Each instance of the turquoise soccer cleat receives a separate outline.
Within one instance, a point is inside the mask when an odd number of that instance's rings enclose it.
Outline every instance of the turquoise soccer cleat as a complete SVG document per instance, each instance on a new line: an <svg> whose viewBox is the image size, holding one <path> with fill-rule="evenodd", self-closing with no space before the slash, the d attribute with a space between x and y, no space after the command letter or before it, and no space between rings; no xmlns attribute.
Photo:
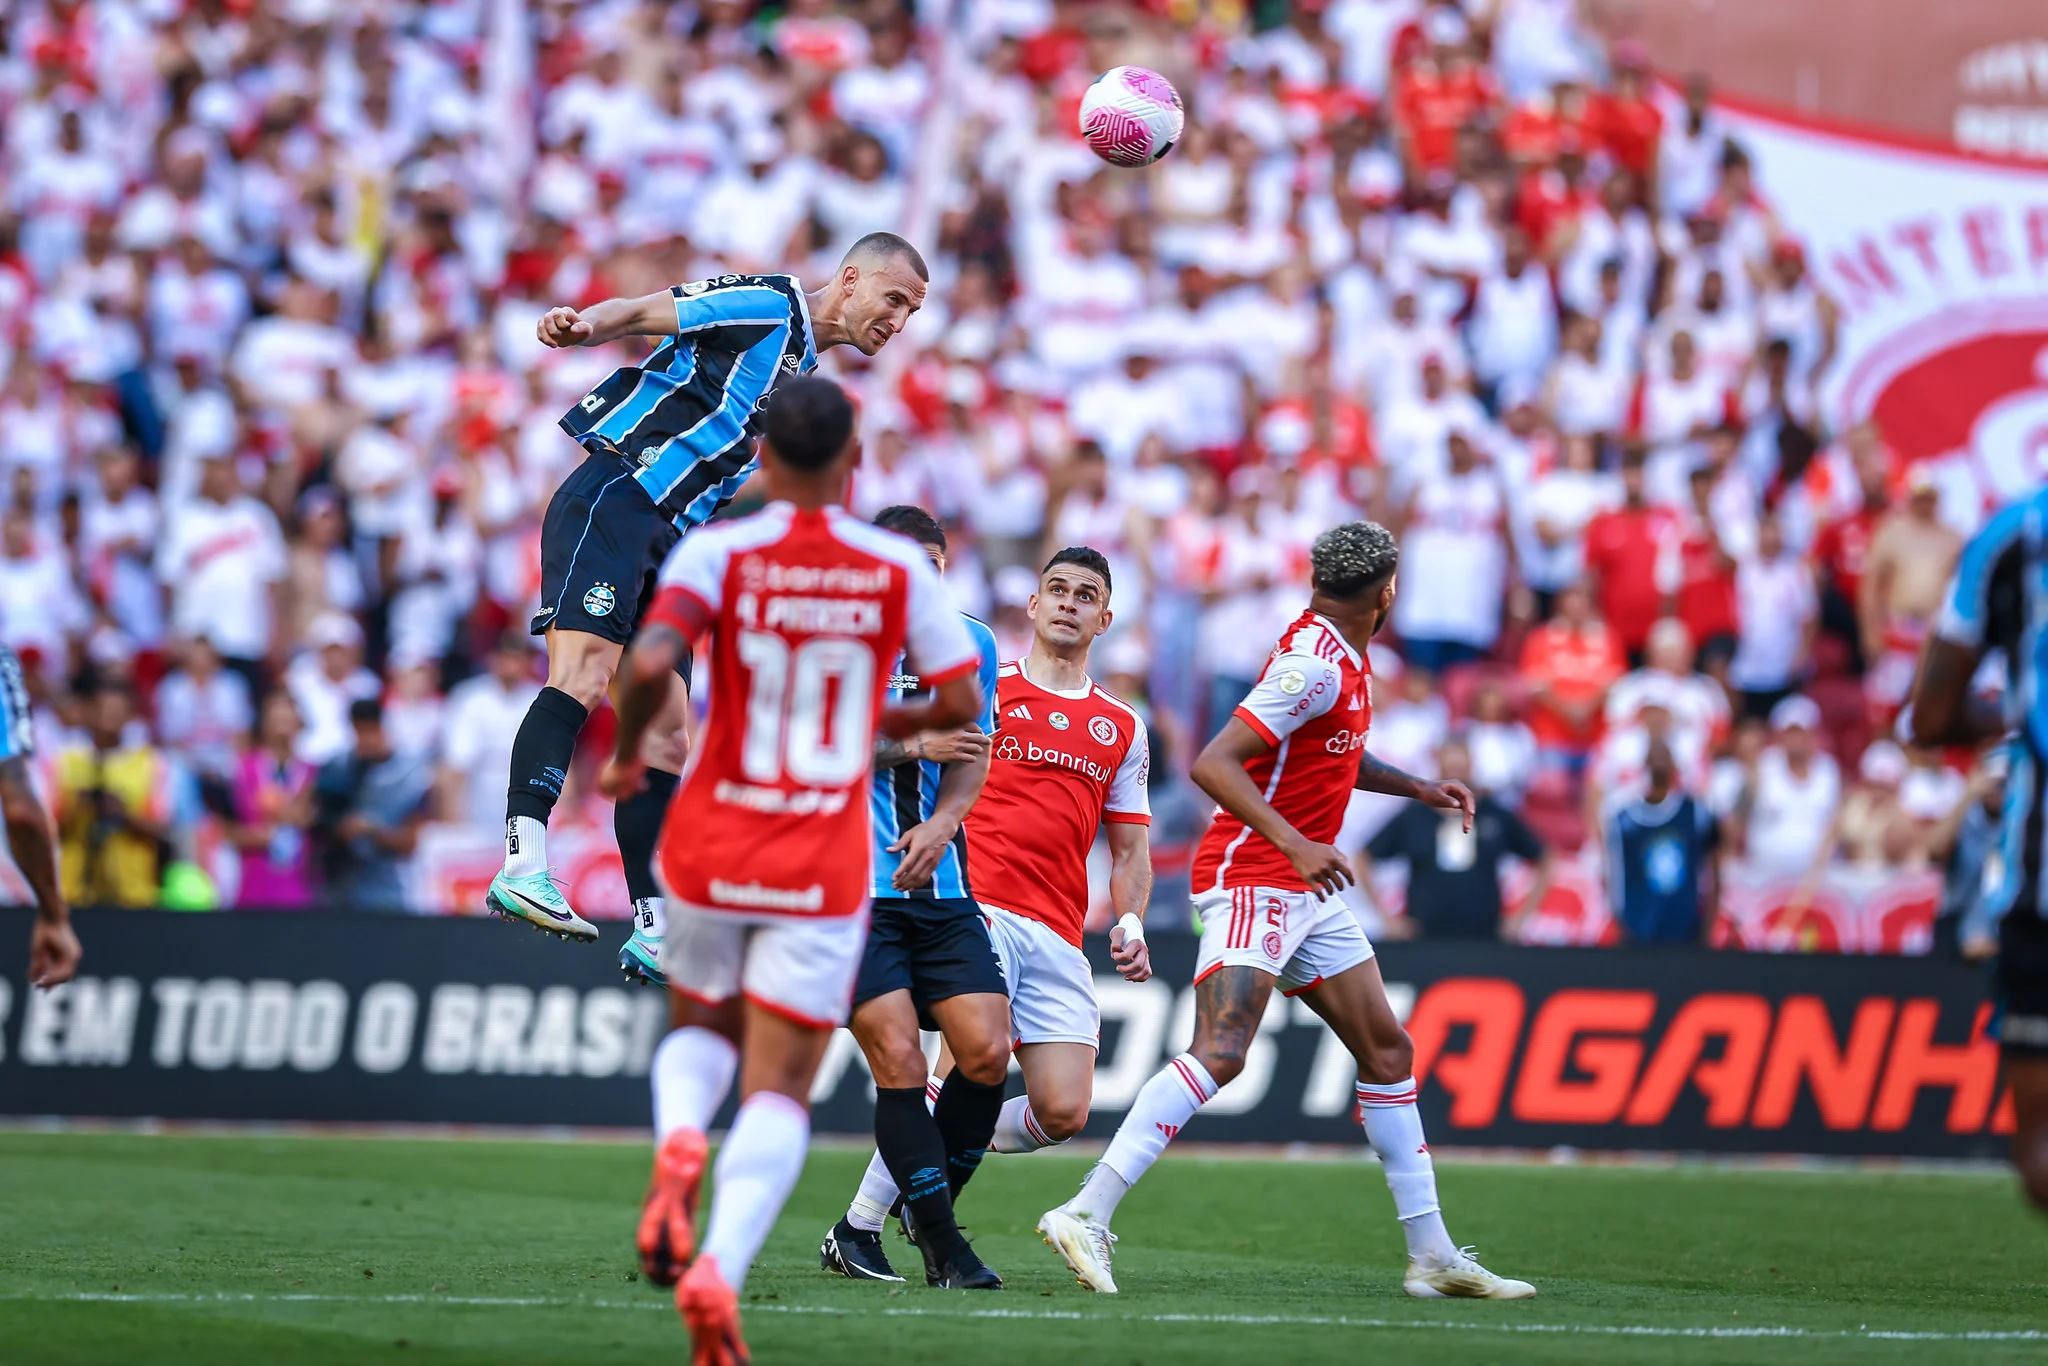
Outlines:
<svg viewBox="0 0 2048 1366"><path fill-rule="evenodd" d="M660 938L649 934L637 924L629 939L620 951L619 960L622 973L627 981L666 987L668 979L660 964L662 943Z"/></svg>
<svg viewBox="0 0 2048 1366"><path fill-rule="evenodd" d="M540 931L579 943L595 942L599 936L597 928L575 912L547 872L515 877L501 871L493 878L486 895L486 907L493 914L505 919L523 921Z"/></svg>

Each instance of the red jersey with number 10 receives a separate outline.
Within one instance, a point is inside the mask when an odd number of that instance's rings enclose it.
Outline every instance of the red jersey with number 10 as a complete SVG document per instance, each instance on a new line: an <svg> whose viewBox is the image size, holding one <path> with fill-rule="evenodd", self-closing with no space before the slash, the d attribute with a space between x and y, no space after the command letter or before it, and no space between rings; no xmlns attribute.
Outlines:
<svg viewBox="0 0 2048 1366"><path fill-rule="evenodd" d="M1371 720L1371 666L1326 618L1307 610L1281 635L1256 686L1233 714L1272 746L1248 762L1245 771L1270 805L1307 839L1326 844L1337 838L1363 757ZM1307 885L1277 848L1228 812L1219 809L1200 844L1190 879L1195 891L1252 886L1306 891Z"/></svg>
<svg viewBox="0 0 2048 1366"><path fill-rule="evenodd" d="M869 799L875 731L895 661L906 648L925 687L935 687L976 670L980 654L921 547L833 508L805 511L779 501L752 516L693 530L664 563L649 620L670 626L689 640L709 629L711 700L708 721L663 826L656 864L672 896L699 908L739 913L821 917L855 915L869 899Z"/></svg>

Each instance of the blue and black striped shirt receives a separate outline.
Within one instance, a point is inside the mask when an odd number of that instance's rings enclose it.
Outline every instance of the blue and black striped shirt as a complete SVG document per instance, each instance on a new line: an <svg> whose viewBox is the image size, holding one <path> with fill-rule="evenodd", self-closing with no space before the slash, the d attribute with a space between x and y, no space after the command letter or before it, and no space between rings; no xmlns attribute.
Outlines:
<svg viewBox="0 0 2048 1366"><path fill-rule="evenodd" d="M904 831L930 818L936 800L942 765L931 761L917 761L877 770L871 790L871 813L874 832L872 897L925 900L971 898L965 830L958 831L935 868L931 881L921 888L908 891L896 889L891 882L903 855L888 849ZM979 675L984 705L976 723L985 734L996 732L996 696L1000 664L996 640L988 626L963 612L962 619L980 654ZM891 700L911 699L920 691L917 678L900 674L891 680Z"/></svg>
<svg viewBox="0 0 2048 1366"><path fill-rule="evenodd" d="M767 397L781 377L809 373L819 362L806 300L797 277L786 275L727 275L672 287L677 329L642 365L622 367L597 386L559 421L562 428L586 447L610 447L637 466L634 478L683 531L706 522L735 495L757 465L754 444Z"/></svg>

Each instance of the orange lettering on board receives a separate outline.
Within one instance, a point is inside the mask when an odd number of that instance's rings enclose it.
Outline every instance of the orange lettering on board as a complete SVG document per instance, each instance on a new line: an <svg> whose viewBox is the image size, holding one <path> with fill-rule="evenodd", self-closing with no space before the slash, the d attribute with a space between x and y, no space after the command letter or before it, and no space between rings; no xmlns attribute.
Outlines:
<svg viewBox="0 0 2048 1366"><path fill-rule="evenodd" d="M1688 1078L1708 1100L1705 1120L1711 1128L1739 1127L1747 1110L1771 1026L1771 1007L1762 997L1752 994L1706 993L1689 1000L1673 1018L1625 1113L1625 1122L1638 1127L1663 1123ZM1706 1041L1715 1036L1725 1041L1719 1059L1702 1058Z"/></svg>
<svg viewBox="0 0 2048 1366"><path fill-rule="evenodd" d="M1506 979L1451 978L1437 982L1420 996L1406 1024L1414 1047L1413 1075L1419 1085L1430 1076L1453 1097L1447 1118L1453 1127L1468 1128L1490 1126L1496 1119L1525 1013L1525 1000L1521 987ZM1443 1054L1453 1027L1463 1024L1472 1027L1470 1043L1462 1054Z"/></svg>
<svg viewBox="0 0 2048 1366"><path fill-rule="evenodd" d="M1513 1103L1514 1118L1525 1122L1603 1124L1617 1118L1632 1088L1645 1049L1639 1038L1579 1037L1583 1034L1640 1034L1655 1016L1656 998L1650 991L1608 990L1563 990L1551 996L1542 1008L1531 1031ZM1567 1058L1575 1069L1591 1075L1586 1080L1564 1078Z"/></svg>
<svg viewBox="0 0 2048 1366"><path fill-rule="evenodd" d="M1908 1124L1920 1089L1930 1086L1949 1088L1952 1094L1945 1127L1952 1133L1977 1133L1985 1127L1998 1077L1998 1046L1982 1034L1989 1006L1980 1007L1966 1043L1951 1045L1936 1045L1932 1039L1940 1014L1939 1001L1917 997L1901 1007L1889 1062L1870 1118L1870 1127L1880 1131L1898 1131Z"/></svg>
<svg viewBox="0 0 2048 1366"><path fill-rule="evenodd" d="M1832 1130L1851 1130L1863 1127L1897 1005L1887 998L1871 997L1861 1002L1851 1023L1846 1050L1839 1047L1825 1005L1818 997L1804 995L1787 997L1780 1005L1777 1027L1756 1093L1750 1125L1773 1130L1788 1124L1802 1079L1809 1085L1824 1126Z"/></svg>

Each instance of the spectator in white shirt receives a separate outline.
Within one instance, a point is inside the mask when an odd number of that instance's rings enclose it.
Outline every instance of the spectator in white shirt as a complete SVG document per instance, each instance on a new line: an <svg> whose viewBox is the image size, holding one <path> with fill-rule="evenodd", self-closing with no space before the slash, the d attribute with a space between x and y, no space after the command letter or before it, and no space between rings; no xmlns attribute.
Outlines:
<svg viewBox="0 0 2048 1366"><path fill-rule="evenodd" d="M224 668L220 656L202 636L183 643L179 650L180 666L164 677L156 695L157 737L164 746L177 752L201 774L224 783L231 781L238 761L238 741L254 725L254 712L248 683L240 674Z"/></svg>
<svg viewBox="0 0 2048 1366"><path fill-rule="evenodd" d="M1833 758L1819 749L1820 707L1802 694L1781 699L1769 717L1774 742L1759 758L1748 792L1737 808L1746 868L1754 875L1767 878L1798 878L1809 870L1833 827L1841 794L1839 772Z"/></svg>
<svg viewBox="0 0 2048 1366"><path fill-rule="evenodd" d="M1540 382L1557 348L1557 306L1547 271L1534 263L1527 236L1520 228L1510 227L1505 233L1500 269L1481 278L1474 295L1467 330L1473 353L1473 373L1487 392L1512 384L1534 385Z"/></svg>
<svg viewBox="0 0 2048 1366"><path fill-rule="evenodd" d="M1470 719L1463 733L1470 757L1473 783L1479 789L1490 793L1504 805L1518 810L1525 790L1535 773L1537 760L1536 742L1529 727L1514 716L1509 706L1506 690L1499 678L1485 678L1473 694Z"/></svg>
<svg viewBox="0 0 2048 1366"><path fill-rule="evenodd" d="M243 492L232 457L221 453L201 462L197 497L168 510L165 533L156 558L157 574L170 588L172 600L171 627L176 635L209 639L228 666L242 673L254 690L262 686L261 663L273 648L275 595L286 568L285 546L275 518L267 506Z"/></svg>
<svg viewBox="0 0 2048 1366"><path fill-rule="evenodd" d="M140 462L127 447L107 447L97 455L98 489L81 504L79 549L89 581L98 583L109 617L139 648L152 649L161 644L164 633L163 592L150 564L150 554L158 539L159 523L157 499L140 482Z"/></svg>
<svg viewBox="0 0 2048 1366"><path fill-rule="evenodd" d="M458 684L447 696L438 785L440 819L490 830L502 829L506 799L505 775L514 736L539 686L534 676L535 653L529 636L507 633L490 656L487 671Z"/></svg>
<svg viewBox="0 0 2048 1366"><path fill-rule="evenodd" d="M361 664L362 632L354 618L332 612L314 620L307 634L307 650L295 658L286 671L284 682L304 722L297 741L297 757L316 766L347 753L352 741L349 707L358 700L379 698L382 690L378 678Z"/></svg>
<svg viewBox="0 0 2048 1366"><path fill-rule="evenodd" d="M1452 386L1444 361L1430 353L1422 358L1420 392L1387 403L1381 411L1377 439L1382 461L1388 471L1389 493L1401 500L1418 481L1443 469L1448 437L1453 430L1477 433L1487 425L1484 410L1470 393Z"/></svg>
<svg viewBox="0 0 2048 1366"><path fill-rule="evenodd" d="M1537 478L1527 500L1534 537L1534 551L1522 565L1524 579L1544 604L1580 578L1583 572L1583 542L1585 527L1597 513L1620 506L1623 494L1619 477L1596 468L1598 448L1590 435L1570 435L1561 443L1562 465Z"/></svg>
<svg viewBox="0 0 2048 1366"><path fill-rule="evenodd" d="M1400 634L1406 659L1434 672L1481 659L1497 640L1512 548L1507 525L1507 500L1495 471L1481 464L1468 432L1454 428L1447 437L1448 469L1418 481L1401 522L1402 593L1396 598L1392 624Z"/></svg>
<svg viewBox="0 0 2048 1366"><path fill-rule="evenodd" d="M1766 515L1758 522L1755 552L1739 556L1735 577L1738 643L1729 667L1730 684L1741 693L1746 716L1766 716L1797 683L1808 666L1817 625L1818 603L1811 567L1785 547L1777 517Z"/></svg>
<svg viewBox="0 0 2048 1366"><path fill-rule="evenodd" d="M60 543L38 534L33 516L20 507L9 509L0 520L0 621L7 643L19 653L33 652L60 674L70 667L71 646L90 626L93 614L74 582Z"/></svg>

